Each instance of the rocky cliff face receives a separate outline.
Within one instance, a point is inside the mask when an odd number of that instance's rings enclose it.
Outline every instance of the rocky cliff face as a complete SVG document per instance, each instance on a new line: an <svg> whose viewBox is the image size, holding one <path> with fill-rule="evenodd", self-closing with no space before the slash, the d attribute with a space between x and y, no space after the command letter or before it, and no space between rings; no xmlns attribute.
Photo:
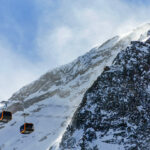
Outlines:
<svg viewBox="0 0 150 150"><path fill-rule="evenodd" d="M98 78L94 83L91 88L88 89L79 107L76 111L74 115L71 123L68 127L67 130L63 136L62 141L60 145L60 149L79 150L99 150L110 149L117 150L121 149L130 150L150 150L150 44L148 39L147 42L138 42L140 41L131 42L131 45L124 50L118 54L114 61L112 66L105 69L105 70Z"/></svg>
<svg viewBox="0 0 150 150"><path fill-rule="evenodd" d="M60 67L46 73L38 79L30 84L24 87L17 92L9 99L8 104L8 110L13 111L13 120L6 124L1 124L0 137L0 149L5 150L31 150L35 149L40 150L44 150L54 145L56 145L53 148L57 149L57 146L60 141L62 136L74 113L76 109L82 100L83 96L86 91L93 83L101 73L106 65L110 65L117 54L119 52L126 47L133 40L144 40L148 37L147 32L150 28L150 23L136 29L130 33L129 33L124 36L117 36L107 41L99 47L96 47L84 55L78 58L71 63ZM35 124L35 131L31 135L25 136L20 135L19 130L20 125L22 125L23 121L22 111L23 109L22 105L22 101L24 101L25 113L29 114L28 115L25 121L31 122Z"/></svg>

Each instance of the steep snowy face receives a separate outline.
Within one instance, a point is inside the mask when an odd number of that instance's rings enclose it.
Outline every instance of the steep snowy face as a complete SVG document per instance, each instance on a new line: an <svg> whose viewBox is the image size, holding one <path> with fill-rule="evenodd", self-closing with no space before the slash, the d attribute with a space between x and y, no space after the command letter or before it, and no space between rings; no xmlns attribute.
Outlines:
<svg viewBox="0 0 150 150"><path fill-rule="evenodd" d="M76 109L80 103L86 90L89 88L101 73L106 65L110 65L117 54L129 44L133 40L144 40L148 37L147 32L150 28L149 23L143 26L124 36L117 36L107 41L99 47L96 47L84 55L78 58L71 63L55 69L46 73L37 80L28 85L24 87L14 94L9 100L8 106L8 110L13 111L13 120L6 124L1 124L0 137L0 148L3 150L13 149L20 150L31 150L35 149L40 150L45 150L53 145L57 146L60 141L62 136ZM23 109L22 105L22 101L24 101L25 113L28 113L26 120L35 124L35 131L30 135L22 136L19 132L19 128L23 121L22 111Z"/></svg>
<svg viewBox="0 0 150 150"><path fill-rule="evenodd" d="M32 83L24 87L14 94L13 95L9 100L12 101L22 101L20 100L29 101L29 99L31 104L37 102L37 100L31 100L37 97L39 97L43 95L48 95L39 99L39 101L57 94L60 97L66 97L68 96L70 92L68 91L63 91L60 87L64 86L78 78L79 78L82 83L82 79L81 76L85 76L90 69L90 72L94 72L95 76L97 77L96 73L100 65L103 63L102 67L103 67L108 64L111 64L112 60L114 59L118 52L125 48L129 45L131 41L142 41L147 40L150 35L149 33L150 29L150 24L147 24L135 29L131 32L123 36L116 36L102 44L101 46L93 48L91 51L80 57L71 63L60 67L48 72L39 78L39 79ZM85 77L84 82L89 81L90 75L87 77ZM91 71L98 66L98 67L95 71ZM81 85L77 85L78 88ZM99 72L98 73L102 71L102 68ZM90 74L93 75L93 73Z"/></svg>
<svg viewBox="0 0 150 150"><path fill-rule="evenodd" d="M137 41L138 42L131 42L132 44L124 50L118 54L113 63L112 67L107 67L94 83L91 88L89 88L84 97L79 107L74 114L73 119L67 130L63 136L62 141L60 145L60 149L78 150L82 149L86 149L99 150L99 149L116 150L122 149L129 150L150 150L150 84L150 43L145 41L145 43Z"/></svg>

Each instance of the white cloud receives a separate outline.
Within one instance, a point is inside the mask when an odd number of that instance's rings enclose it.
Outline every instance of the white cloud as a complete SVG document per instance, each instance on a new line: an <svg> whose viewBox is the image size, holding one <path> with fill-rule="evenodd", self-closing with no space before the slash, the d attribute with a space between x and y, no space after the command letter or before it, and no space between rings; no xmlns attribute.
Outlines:
<svg viewBox="0 0 150 150"><path fill-rule="evenodd" d="M126 32L132 29L145 21L148 21L149 18L144 16L150 11L143 6L139 8L136 6L127 4L121 0L112 0L114 1L106 0L97 0L93 1L89 0L77 1L63 0L60 2L59 0L59 5L54 6L55 2L48 4L43 6L43 13L39 21L39 28L37 44L38 53L42 56L45 64L49 64L49 68L53 68L59 65L67 63L86 52L94 45L100 44L109 38L118 34ZM51 10L52 7L56 7L55 13L52 13Z"/></svg>
<svg viewBox="0 0 150 150"><path fill-rule="evenodd" d="M45 60L49 60L50 63L48 64L50 69L54 64L55 68L64 58L63 57L67 56L69 52L67 48L66 51L62 52L62 49L65 49L66 45L70 45L69 44L72 39L72 30L70 28L61 26L63 27L57 28L53 31L54 32L48 31L51 32L43 35L45 36L42 36L42 39L40 38L37 43L40 48L39 51L39 55L44 58L44 62ZM71 54L70 52L69 56Z"/></svg>
<svg viewBox="0 0 150 150"><path fill-rule="evenodd" d="M27 61L20 55L18 55L12 52L11 49L11 48L8 43L2 43L1 41L0 46L0 100L2 100L6 99L10 97L12 93L16 92L20 87L30 82L39 76L39 73L37 68L35 68L35 66Z"/></svg>

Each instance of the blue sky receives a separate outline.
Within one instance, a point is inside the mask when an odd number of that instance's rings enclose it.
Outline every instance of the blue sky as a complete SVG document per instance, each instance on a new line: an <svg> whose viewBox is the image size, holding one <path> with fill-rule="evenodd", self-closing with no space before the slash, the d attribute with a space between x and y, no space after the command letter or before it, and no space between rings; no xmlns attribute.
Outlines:
<svg viewBox="0 0 150 150"><path fill-rule="evenodd" d="M131 30L137 26L146 22L149 22L150 6L150 0L84 0L0 0L0 71L1 69L0 78L0 100L9 98L13 92L34 80L47 71L59 66L67 63L90 50L93 46L101 43L115 35L124 33Z"/></svg>
<svg viewBox="0 0 150 150"><path fill-rule="evenodd" d="M2 0L0 3L0 19L1 21L0 26L0 30L1 36L5 38L5 40L7 40L12 47L12 49L15 53L19 53L23 55L29 59L32 58L32 59L36 59L37 58L32 56L35 55L36 55L35 49L35 45L34 40L36 37L36 35L38 27L37 25L39 13L38 7L36 6L34 1L28 0L13 0L15 1L9 0Z"/></svg>

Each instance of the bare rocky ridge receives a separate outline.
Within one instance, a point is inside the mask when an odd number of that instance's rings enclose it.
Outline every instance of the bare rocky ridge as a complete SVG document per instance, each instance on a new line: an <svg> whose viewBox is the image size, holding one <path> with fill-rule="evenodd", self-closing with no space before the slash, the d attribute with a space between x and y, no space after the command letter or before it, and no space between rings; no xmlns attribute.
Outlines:
<svg viewBox="0 0 150 150"><path fill-rule="evenodd" d="M102 143L106 145L112 144L118 144L118 149L133 150L150 150L150 84L150 48L149 39L145 42L135 41L129 46L124 50L119 53L115 59L112 66L106 69L98 78L94 83L91 88L88 89L79 107L76 111L74 115L71 123L68 127L67 130L63 136L60 146L60 149L79 150L96 150L103 149L101 145Z"/></svg>

